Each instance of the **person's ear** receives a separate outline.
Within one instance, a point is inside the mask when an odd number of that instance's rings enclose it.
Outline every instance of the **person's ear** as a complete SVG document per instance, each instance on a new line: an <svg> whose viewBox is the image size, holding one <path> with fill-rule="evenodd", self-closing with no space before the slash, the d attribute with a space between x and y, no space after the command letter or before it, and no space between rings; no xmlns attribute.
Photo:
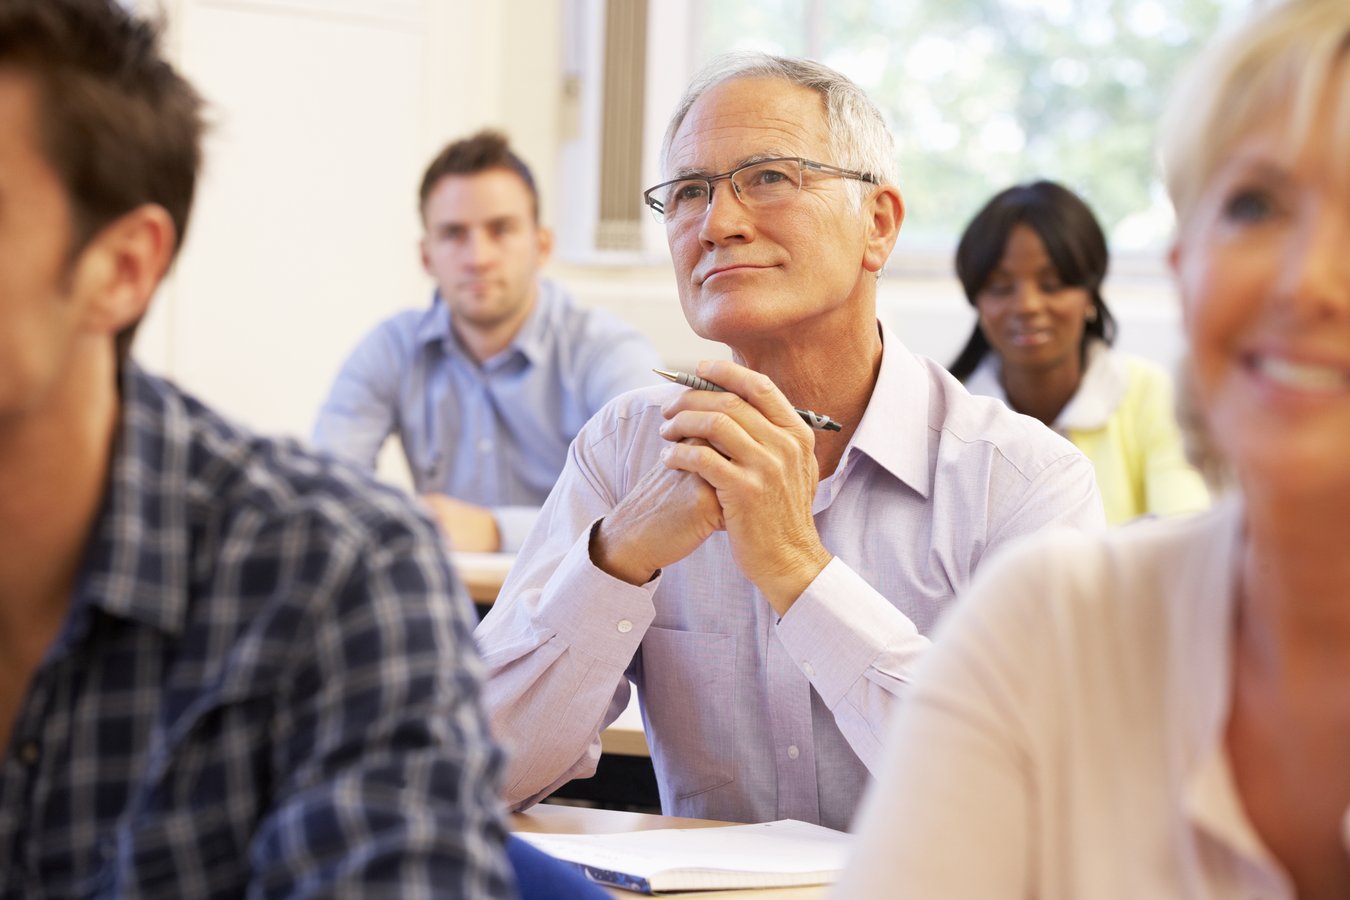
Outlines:
<svg viewBox="0 0 1350 900"><path fill-rule="evenodd" d="M1167 264L1172 276L1173 282L1176 286L1180 302L1183 325L1189 321L1190 315L1190 306L1187 301L1184 280L1182 270L1185 252L1181 236L1176 236L1167 251Z"/></svg>
<svg viewBox="0 0 1350 900"><path fill-rule="evenodd" d="M74 294L86 300L86 326L101 333L115 334L143 318L150 300L172 261L177 239L177 231L169 213L159 204L143 204L104 226L79 255L74 268Z"/></svg>
<svg viewBox="0 0 1350 900"><path fill-rule="evenodd" d="M904 218L905 210L903 199L898 189L891 185L883 185L877 189L866 203L867 211L870 215L863 258L863 268L872 273L880 272L885 265L895 244Z"/></svg>
<svg viewBox="0 0 1350 900"><path fill-rule="evenodd" d="M428 243L431 238L425 234L419 239L418 246L422 266L426 274L434 278L435 274L432 269Z"/></svg>
<svg viewBox="0 0 1350 900"><path fill-rule="evenodd" d="M538 262L540 267L543 267L551 258L554 246L554 235L551 229L542 225L536 226L538 246Z"/></svg>

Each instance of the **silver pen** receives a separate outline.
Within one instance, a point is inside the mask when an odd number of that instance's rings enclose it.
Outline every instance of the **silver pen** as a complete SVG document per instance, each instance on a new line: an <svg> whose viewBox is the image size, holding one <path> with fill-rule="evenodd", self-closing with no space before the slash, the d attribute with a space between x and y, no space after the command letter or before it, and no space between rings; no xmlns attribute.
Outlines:
<svg viewBox="0 0 1350 900"><path fill-rule="evenodd" d="M683 372L654 369L655 373L673 382L692 389L727 393L726 389L701 377ZM814 429L819 430L839 432L842 428L841 424L827 416L810 411L794 407L794 411L800 416L807 425Z"/></svg>

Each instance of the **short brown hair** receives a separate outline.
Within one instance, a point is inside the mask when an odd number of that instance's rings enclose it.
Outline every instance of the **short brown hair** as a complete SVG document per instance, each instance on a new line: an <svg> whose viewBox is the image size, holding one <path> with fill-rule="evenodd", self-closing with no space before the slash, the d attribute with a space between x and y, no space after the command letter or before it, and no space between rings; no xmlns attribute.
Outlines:
<svg viewBox="0 0 1350 900"><path fill-rule="evenodd" d="M104 226L141 205L152 202L166 209L176 229L175 254L185 236L201 157L202 105L199 95L160 54L160 25L131 16L116 0L4 0L0 5L0 66L31 76L36 87L39 146L66 190L72 209L75 230L69 256L72 262ZM119 359L125 357L137 326L133 323L116 336Z"/></svg>
<svg viewBox="0 0 1350 900"><path fill-rule="evenodd" d="M529 168L510 148L506 137L498 131L487 129L447 145L429 165L423 176L419 192L419 210L424 216L427 199L441 179L448 176L469 176L495 169L503 169L520 176L531 196L535 223L539 221L539 195L534 178Z"/></svg>

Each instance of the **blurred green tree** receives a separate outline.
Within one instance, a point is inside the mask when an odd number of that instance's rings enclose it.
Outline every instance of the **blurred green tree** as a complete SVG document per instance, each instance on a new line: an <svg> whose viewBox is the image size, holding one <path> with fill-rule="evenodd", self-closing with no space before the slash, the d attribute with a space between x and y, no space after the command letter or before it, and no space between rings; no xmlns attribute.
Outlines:
<svg viewBox="0 0 1350 900"><path fill-rule="evenodd" d="M1014 183L1043 177L1061 181L1082 194L1098 213L1116 251L1159 252L1170 233L1173 218L1161 186L1154 147L1155 128L1182 67L1212 34L1248 6L1252 0L828 0L756 0L752 3L698 0L694 65L730 49L751 49L816 58L850 75L877 101L897 137L900 177L908 208L904 245L911 249L946 250L987 197Z"/></svg>

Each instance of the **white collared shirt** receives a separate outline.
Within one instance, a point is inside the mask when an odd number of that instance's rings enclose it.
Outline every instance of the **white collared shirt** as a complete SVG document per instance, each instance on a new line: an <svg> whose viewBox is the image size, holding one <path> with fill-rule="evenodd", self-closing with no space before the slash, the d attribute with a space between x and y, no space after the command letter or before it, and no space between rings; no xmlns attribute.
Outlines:
<svg viewBox="0 0 1350 900"><path fill-rule="evenodd" d="M1145 515L1164 516L1196 512L1209 507L1209 496L1202 476L1187 461L1183 436L1176 420L1171 379L1157 364L1111 349L1104 341L1093 339L1087 347L1085 368L1078 389L1051 426L1075 444L1093 463L1108 522L1119 525ZM1001 382L1001 360L995 353L987 354L965 383L971 392L1009 402Z"/></svg>
<svg viewBox="0 0 1350 900"><path fill-rule="evenodd" d="M1129 371L1125 357L1101 340L1093 340L1088 343L1084 368L1078 388L1050 427L1066 437L1072 431L1091 431L1104 428L1124 400L1129 387ZM1002 383L1002 359L997 353L988 352L964 383L972 394L993 397L1011 406Z"/></svg>

